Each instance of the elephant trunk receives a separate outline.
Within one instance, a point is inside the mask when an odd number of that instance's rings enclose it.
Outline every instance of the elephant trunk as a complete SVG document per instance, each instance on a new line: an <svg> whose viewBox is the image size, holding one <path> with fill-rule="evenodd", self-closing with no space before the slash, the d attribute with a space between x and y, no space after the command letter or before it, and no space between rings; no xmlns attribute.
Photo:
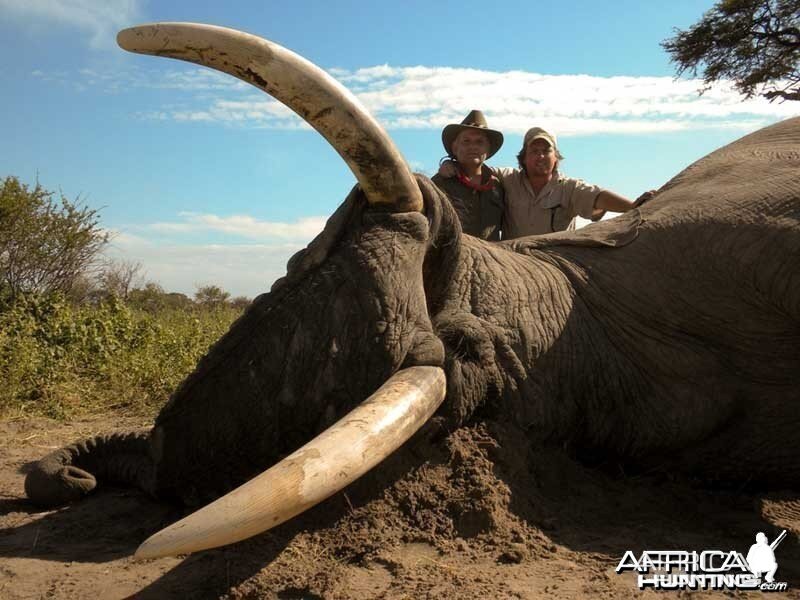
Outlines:
<svg viewBox="0 0 800 600"><path fill-rule="evenodd" d="M42 507L54 507L76 500L89 493L97 486L97 480L136 486L151 494L154 492L155 472L154 463L150 455L149 431L117 433L89 438L55 451L38 461L26 476L25 491L31 501Z"/></svg>

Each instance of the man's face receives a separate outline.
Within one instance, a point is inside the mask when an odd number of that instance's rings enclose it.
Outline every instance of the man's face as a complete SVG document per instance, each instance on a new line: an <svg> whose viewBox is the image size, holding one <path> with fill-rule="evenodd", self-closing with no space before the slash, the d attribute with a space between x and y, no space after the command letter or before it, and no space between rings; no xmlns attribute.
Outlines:
<svg viewBox="0 0 800 600"><path fill-rule="evenodd" d="M483 132L472 130L464 130L457 136L452 145L451 149L457 161L463 165L480 166L486 159L490 146L488 135Z"/></svg>
<svg viewBox="0 0 800 600"><path fill-rule="evenodd" d="M545 139L533 139L526 148L525 161L526 170L528 174L536 176L543 176L551 174L556 166L557 160L555 149Z"/></svg>

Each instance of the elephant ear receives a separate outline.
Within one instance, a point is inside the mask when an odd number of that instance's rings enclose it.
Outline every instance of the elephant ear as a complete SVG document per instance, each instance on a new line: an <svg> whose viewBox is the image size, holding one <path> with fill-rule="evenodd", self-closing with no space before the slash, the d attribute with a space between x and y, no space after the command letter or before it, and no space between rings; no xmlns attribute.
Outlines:
<svg viewBox="0 0 800 600"><path fill-rule="evenodd" d="M504 243L510 249L516 252L526 254L532 251L564 246L600 247L615 248L626 246L635 240L639 234L640 227L643 221L642 214L638 208L612 219L598 222L574 231L564 231L512 240Z"/></svg>
<svg viewBox="0 0 800 600"><path fill-rule="evenodd" d="M661 228L693 222L741 222L756 218L797 216L797 174L800 170L800 116L759 130L715 151L692 164L660 188L655 196L644 205L615 218L595 223L576 231L566 231L505 242L511 250L522 253L565 246L604 247L616 248L628 245L638 237L643 224L650 222Z"/></svg>
<svg viewBox="0 0 800 600"><path fill-rule="evenodd" d="M359 186L355 186L342 204L327 221L323 231L312 240L307 247L299 251L288 260L287 267L287 275L276 280L271 287L271 291L275 292L287 284L300 280L308 273L319 266L325 261L336 244L341 238L349 223L360 215L367 206L366 199L361 191Z"/></svg>

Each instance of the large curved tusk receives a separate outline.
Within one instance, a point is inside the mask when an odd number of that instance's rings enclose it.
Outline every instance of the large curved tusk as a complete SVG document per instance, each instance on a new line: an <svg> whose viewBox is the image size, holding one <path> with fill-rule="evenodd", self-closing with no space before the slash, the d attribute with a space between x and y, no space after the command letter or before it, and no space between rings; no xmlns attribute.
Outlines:
<svg viewBox="0 0 800 600"><path fill-rule="evenodd" d="M282 523L322 501L348 485L391 454L407 440L432 416L443 400L447 386L442 368L418 366L400 370L363 403L307 444L274 466L228 494L147 539L136 551L135 558L142 559L189 553L237 542L258 534Z"/></svg>
<svg viewBox="0 0 800 600"><path fill-rule="evenodd" d="M230 74L265 91L293 110L324 136L350 167L370 203L392 205L397 212L421 211L423 206L421 194L407 164L389 136L350 92L325 72L310 62L281 46L253 35L222 27L190 23L154 23L121 30L116 39L121 48L132 52L171 57L203 65Z"/></svg>

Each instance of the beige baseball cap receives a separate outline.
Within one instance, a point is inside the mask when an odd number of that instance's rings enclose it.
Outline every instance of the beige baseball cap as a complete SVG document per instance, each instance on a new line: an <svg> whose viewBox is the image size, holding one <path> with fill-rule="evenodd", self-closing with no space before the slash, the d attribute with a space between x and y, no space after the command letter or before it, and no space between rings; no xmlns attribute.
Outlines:
<svg viewBox="0 0 800 600"><path fill-rule="evenodd" d="M539 127L533 127L528 130L525 135L524 140L523 148L528 148L529 143L537 139L542 139L548 142L554 150L557 150L557 143L556 136L549 133L545 130Z"/></svg>

